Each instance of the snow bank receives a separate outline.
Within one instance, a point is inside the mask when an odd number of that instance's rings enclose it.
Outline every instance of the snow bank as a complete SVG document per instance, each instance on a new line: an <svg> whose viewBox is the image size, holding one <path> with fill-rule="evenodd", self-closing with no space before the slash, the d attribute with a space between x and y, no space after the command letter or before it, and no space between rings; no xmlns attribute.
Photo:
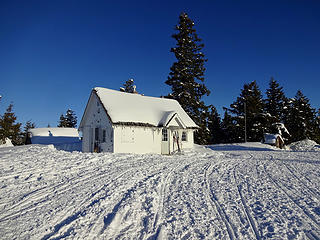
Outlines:
<svg viewBox="0 0 320 240"><path fill-rule="evenodd" d="M81 151L82 147L82 142L79 137L79 135L77 129L73 128L35 128L29 130L32 145L33 144L40 144L47 145L52 144L54 145L56 149L60 150L71 151Z"/></svg>
<svg viewBox="0 0 320 240"><path fill-rule="evenodd" d="M221 144L211 145L207 147L209 148L216 151L266 151L279 150L279 149L269 145L258 142L247 142L245 143L224 144Z"/></svg>
<svg viewBox="0 0 320 240"><path fill-rule="evenodd" d="M8 137L7 139L6 137L5 142L3 145L1 141L0 142L0 148L3 147L12 147L13 145L10 139Z"/></svg>
<svg viewBox="0 0 320 240"><path fill-rule="evenodd" d="M29 131L32 135L32 137L39 136L44 137L44 136L63 137L78 137L79 139L79 135L78 132L76 128L32 128L34 129L29 129Z"/></svg>
<svg viewBox="0 0 320 240"><path fill-rule="evenodd" d="M293 144L288 145L288 148L293 151L320 151L320 145L318 145L315 141L307 139L300 141L292 143Z"/></svg>

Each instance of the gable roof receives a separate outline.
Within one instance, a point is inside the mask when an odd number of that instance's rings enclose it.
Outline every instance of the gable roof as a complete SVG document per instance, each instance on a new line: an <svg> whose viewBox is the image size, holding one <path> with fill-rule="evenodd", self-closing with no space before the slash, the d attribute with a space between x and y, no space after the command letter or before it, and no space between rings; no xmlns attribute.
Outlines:
<svg viewBox="0 0 320 240"><path fill-rule="evenodd" d="M93 92L98 97L112 123L115 124L142 125L159 127L166 126L170 122L173 117L177 116L183 123L186 128L198 128L198 127L182 108L176 100L171 99L143 96L139 94L135 94L118 91L100 87L93 88Z"/></svg>

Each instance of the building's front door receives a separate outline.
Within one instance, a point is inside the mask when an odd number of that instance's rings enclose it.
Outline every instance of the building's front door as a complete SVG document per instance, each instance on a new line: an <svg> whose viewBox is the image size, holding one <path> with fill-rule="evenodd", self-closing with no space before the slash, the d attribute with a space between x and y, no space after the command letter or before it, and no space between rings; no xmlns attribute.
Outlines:
<svg viewBox="0 0 320 240"><path fill-rule="evenodd" d="M162 135L161 150L161 154L170 154L169 143L169 133L168 129L164 128L162 130Z"/></svg>

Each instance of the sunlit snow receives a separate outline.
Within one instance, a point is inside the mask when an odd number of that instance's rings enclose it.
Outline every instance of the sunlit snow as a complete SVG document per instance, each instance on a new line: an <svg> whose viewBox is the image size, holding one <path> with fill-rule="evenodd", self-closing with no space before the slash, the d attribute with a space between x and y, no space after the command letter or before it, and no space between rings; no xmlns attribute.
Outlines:
<svg viewBox="0 0 320 240"><path fill-rule="evenodd" d="M205 148L199 147L173 156L67 152L57 150L52 147L36 145L0 148L0 239L187 239L318 239L320 235L320 151L303 151L303 147L311 142L300 145L299 151L280 150L258 143L226 145L216 145ZM312 149L317 149L319 145L314 145Z"/></svg>

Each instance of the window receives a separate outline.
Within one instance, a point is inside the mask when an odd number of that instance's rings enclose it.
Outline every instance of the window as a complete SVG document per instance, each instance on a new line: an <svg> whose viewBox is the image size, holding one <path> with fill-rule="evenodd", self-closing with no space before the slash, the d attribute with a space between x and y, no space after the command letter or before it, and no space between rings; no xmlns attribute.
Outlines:
<svg viewBox="0 0 320 240"><path fill-rule="evenodd" d="M168 141L168 134L167 129L162 129L162 141Z"/></svg>
<svg viewBox="0 0 320 240"><path fill-rule="evenodd" d="M103 130L102 138L102 142L106 142L106 130Z"/></svg>
<svg viewBox="0 0 320 240"><path fill-rule="evenodd" d="M99 128L95 128L95 140L98 141L99 139Z"/></svg>
<svg viewBox="0 0 320 240"><path fill-rule="evenodd" d="M182 141L187 141L187 134L184 130L182 133Z"/></svg>

